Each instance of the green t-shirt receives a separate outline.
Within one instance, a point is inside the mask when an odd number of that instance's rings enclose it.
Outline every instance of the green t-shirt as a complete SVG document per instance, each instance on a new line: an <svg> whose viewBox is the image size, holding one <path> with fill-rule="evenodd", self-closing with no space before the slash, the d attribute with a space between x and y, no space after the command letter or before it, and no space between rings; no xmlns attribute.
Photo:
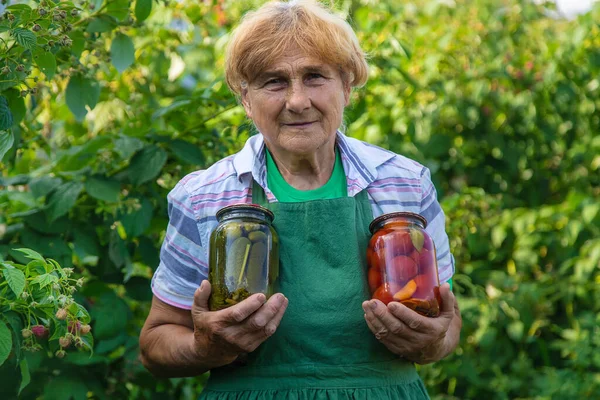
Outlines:
<svg viewBox="0 0 600 400"><path fill-rule="evenodd" d="M276 198L281 202L302 202L314 200L340 198L347 197L347 182L339 151L336 147L336 158L334 168L331 176L327 183L321 187L313 190L303 191L295 188L287 183L279 171L269 151L266 149L267 163L267 182L268 186ZM450 278L449 282L451 291L453 284Z"/></svg>
<svg viewBox="0 0 600 400"><path fill-rule="evenodd" d="M329 180L322 187L311 190L299 190L287 183L279 171L269 151L266 149L267 163L267 185L279 202L304 202L314 200L342 198L347 196L347 182L339 150L336 149L336 158L332 174Z"/></svg>

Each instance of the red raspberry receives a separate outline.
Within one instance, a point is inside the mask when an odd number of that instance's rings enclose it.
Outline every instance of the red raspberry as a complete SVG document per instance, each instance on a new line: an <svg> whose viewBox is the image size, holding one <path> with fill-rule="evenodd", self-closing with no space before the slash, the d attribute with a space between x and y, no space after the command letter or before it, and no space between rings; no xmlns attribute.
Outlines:
<svg viewBox="0 0 600 400"><path fill-rule="evenodd" d="M45 326L41 325L36 325L31 327L31 329L34 335L39 338L43 338L48 336L49 331Z"/></svg>

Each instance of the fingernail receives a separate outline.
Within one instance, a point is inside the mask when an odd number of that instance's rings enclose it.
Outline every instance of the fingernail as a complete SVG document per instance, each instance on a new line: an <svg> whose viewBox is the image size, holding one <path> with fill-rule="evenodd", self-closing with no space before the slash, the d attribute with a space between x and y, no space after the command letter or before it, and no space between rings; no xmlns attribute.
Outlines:
<svg viewBox="0 0 600 400"><path fill-rule="evenodd" d="M200 291L204 290L206 280L203 280L201 283L200 287Z"/></svg>
<svg viewBox="0 0 600 400"><path fill-rule="evenodd" d="M266 296L263 294L259 294L258 298L259 302L264 303L266 302Z"/></svg>
<svg viewBox="0 0 600 400"><path fill-rule="evenodd" d="M370 304L371 309L375 310L377 307L377 302L373 301Z"/></svg>

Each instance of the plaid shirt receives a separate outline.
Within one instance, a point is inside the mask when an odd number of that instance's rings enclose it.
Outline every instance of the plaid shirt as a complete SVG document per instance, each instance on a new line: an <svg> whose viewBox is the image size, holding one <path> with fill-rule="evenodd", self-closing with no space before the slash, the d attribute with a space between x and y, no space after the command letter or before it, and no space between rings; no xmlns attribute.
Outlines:
<svg viewBox="0 0 600 400"><path fill-rule="evenodd" d="M159 299L178 308L191 309L195 290L208 275L208 248L210 234L217 224L215 215L218 210L231 204L252 202L252 183L254 179L264 189L268 202L278 201L267 186L266 161L263 137L259 134L250 138L240 152L222 159L207 169L194 172L182 178L168 196L169 223L160 256L160 263L152 279L152 291ZM436 245L440 282L447 282L454 273L454 259L450 252L448 239L445 229L445 216L437 200L437 195L428 169L414 161L386 150L346 136L338 131L337 141L347 179L348 196L354 196L366 188L374 217L390 212L405 211L421 214L428 222L427 230Z"/></svg>

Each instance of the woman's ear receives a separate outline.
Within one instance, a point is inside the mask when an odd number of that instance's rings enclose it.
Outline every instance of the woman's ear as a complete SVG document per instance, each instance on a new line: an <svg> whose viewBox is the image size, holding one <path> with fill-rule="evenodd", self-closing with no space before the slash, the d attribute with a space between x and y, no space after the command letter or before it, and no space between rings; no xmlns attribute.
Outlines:
<svg viewBox="0 0 600 400"><path fill-rule="evenodd" d="M248 118L252 119L251 106L248 96L248 90L247 86L241 89L241 98L242 104L245 110L246 114Z"/></svg>
<svg viewBox="0 0 600 400"><path fill-rule="evenodd" d="M350 98L352 89L350 84L346 82L345 81L343 85L344 99L345 97L344 105L345 107L349 105L350 103Z"/></svg>

